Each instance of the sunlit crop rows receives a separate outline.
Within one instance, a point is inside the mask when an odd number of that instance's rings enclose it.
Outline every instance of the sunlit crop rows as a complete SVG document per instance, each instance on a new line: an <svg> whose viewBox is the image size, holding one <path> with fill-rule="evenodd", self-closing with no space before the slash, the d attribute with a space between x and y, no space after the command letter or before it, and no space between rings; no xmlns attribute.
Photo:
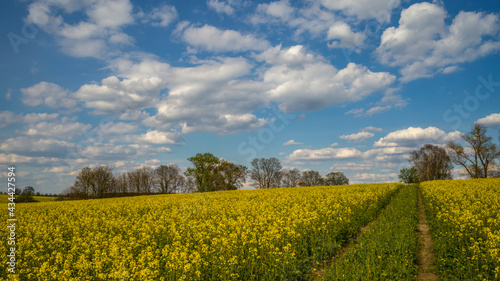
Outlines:
<svg viewBox="0 0 500 281"><path fill-rule="evenodd" d="M400 185L394 184L350 185L349 186L289 188L266 190L234 191L197 194L161 195L97 200L52 202L17 205L16 213L20 227L16 229L18 262L17 267L21 279L36 280L251 280L274 280L293 279L304 274L314 262L324 258L339 249L339 244L360 229L361 225L369 221ZM2 257L0 277L6 278L6 253ZM0 244L2 254L7 252L6 240ZM5 221L8 215L5 207L1 214ZM1 228L3 238L7 236L6 228Z"/></svg>
<svg viewBox="0 0 500 281"><path fill-rule="evenodd" d="M500 280L500 179L477 179L471 180L436 181L422 183L422 192L428 218L433 236L437 268L443 278L458 280Z"/></svg>

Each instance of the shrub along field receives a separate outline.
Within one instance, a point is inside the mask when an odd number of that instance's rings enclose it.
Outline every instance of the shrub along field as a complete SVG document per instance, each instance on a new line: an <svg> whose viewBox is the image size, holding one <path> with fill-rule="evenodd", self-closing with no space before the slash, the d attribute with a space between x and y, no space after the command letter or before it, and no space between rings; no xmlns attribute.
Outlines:
<svg viewBox="0 0 500 281"><path fill-rule="evenodd" d="M263 190L235 191L188 194L162 195L80 201L46 202L16 205L17 229L17 266L20 279L27 280L110 280L120 279L143 280L292 280L305 277L314 263L323 260L336 253L346 241L359 232L361 227L373 219L378 212L401 186L400 184L371 184L343 186L285 188ZM1 277L6 278L6 255L2 255ZM0 243L2 252L7 253L7 243ZM6 228L1 228L1 237L7 237ZM8 216L6 209L1 211L5 222Z"/></svg>
<svg viewBox="0 0 500 281"><path fill-rule="evenodd" d="M421 184L423 199L434 242L435 262L439 275L445 280L500 280L500 179L450 180L425 182Z"/></svg>
<svg viewBox="0 0 500 281"><path fill-rule="evenodd" d="M33 196L33 199L40 202L45 202L56 201L57 197L39 196ZM7 199L10 197L10 196L6 194L0 194L0 204L4 204L12 202Z"/></svg>

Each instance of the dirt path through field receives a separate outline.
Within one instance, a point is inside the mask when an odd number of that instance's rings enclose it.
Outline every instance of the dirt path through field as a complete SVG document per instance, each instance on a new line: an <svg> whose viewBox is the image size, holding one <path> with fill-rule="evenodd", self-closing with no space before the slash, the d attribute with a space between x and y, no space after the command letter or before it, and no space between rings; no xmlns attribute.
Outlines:
<svg viewBox="0 0 500 281"><path fill-rule="evenodd" d="M418 196L418 201L419 213L420 219L418 225L418 238L420 245L420 249L418 255L418 262L417 260L418 267L417 276L417 280L438 280L437 276L433 272L434 268L433 263L434 255L432 252L432 245L433 243L429 231L429 227L421 197L420 190Z"/></svg>

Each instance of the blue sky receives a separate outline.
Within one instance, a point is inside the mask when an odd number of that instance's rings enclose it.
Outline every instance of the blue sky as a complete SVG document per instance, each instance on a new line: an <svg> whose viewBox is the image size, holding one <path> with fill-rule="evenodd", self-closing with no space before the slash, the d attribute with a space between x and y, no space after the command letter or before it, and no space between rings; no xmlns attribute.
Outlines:
<svg viewBox="0 0 500 281"><path fill-rule="evenodd" d="M187 158L201 152L210 152L219 157L248 166L253 157L278 157L284 167L317 170L323 175L331 171L343 171L353 183L396 181L399 169L408 166L408 153L426 143L442 145L468 131L474 122L484 123L497 143L500 129L500 26L498 1L456 1L414 2L394 0L357 0L261 1L229 0L172 1L86 0L3 1L1 10L0 75L0 170L16 165L18 186L33 185L37 191L57 193L70 186L82 167L108 164L117 173L130 171L142 165L154 166L176 162L184 170L189 164Z"/></svg>

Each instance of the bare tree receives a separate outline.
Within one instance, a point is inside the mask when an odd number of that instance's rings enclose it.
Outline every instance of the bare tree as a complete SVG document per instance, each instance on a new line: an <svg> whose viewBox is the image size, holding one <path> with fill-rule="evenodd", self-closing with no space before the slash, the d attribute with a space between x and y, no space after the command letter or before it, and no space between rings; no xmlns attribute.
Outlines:
<svg viewBox="0 0 500 281"><path fill-rule="evenodd" d="M141 187L141 176L140 171L136 169L136 170L129 172L127 172L128 183L129 185L130 191L136 193L140 194L142 192Z"/></svg>
<svg viewBox="0 0 500 281"><path fill-rule="evenodd" d="M105 194L110 193L113 188L115 188L116 183L112 173L112 169L108 166L99 166L99 167L92 169L88 167L82 169L76 179L73 185L67 192L71 194L76 197L87 199L90 197L99 198L103 198Z"/></svg>
<svg viewBox="0 0 500 281"><path fill-rule="evenodd" d="M82 169L81 169L73 185L70 189L70 192L76 193L79 198L88 199L90 194L91 189L96 189L91 185L94 185L93 176L93 172L91 168L87 167L86 167Z"/></svg>
<svg viewBox="0 0 500 281"><path fill-rule="evenodd" d="M161 193L174 193L181 187L184 182L184 178L181 174L180 168L175 164L170 164L168 165L162 165L155 169L155 174L157 178Z"/></svg>
<svg viewBox="0 0 500 281"><path fill-rule="evenodd" d="M183 183L180 190L183 193L189 193L196 192L197 190L197 189L194 177L188 176L184 178Z"/></svg>
<svg viewBox="0 0 500 281"><path fill-rule="evenodd" d="M276 158L256 158L251 161L252 168L250 171L250 176L253 181L254 179L254 186L258 188L269 188L280 187L282 168L280 161Z"/></svg>
<svg viewBox="0 0 500 281"><path fill-rule="evenodd" d="M94 184L91 185L92 189L93 196L99 198L103 198L105 194L109 193L111 189L115 187L115 183L113 175L112 170L109 166L105 165L106 166L100 166L94 169L93 174Z"/></svg>
<svg viewBox="0 0 500 281"><path fill-rule="evenodd" d="M475 122L470 132L461 135L461 138L471 146L469 148L465 148L461 145L455 142L449 142L447 145L450 150L451 160L456 164L464 167L471 178L485 178L489 176L489 169L495 164L495 160L500 157L500 148L496 145L492 143L492 138L487 136L486 137L487 130L485 126Z"/></svg>
<svg viewBox="0 0 500 281"><path fill-rule="evenodd" d="M135 192L141 194L148 194L152 193L154 185L154 171L149 167L145 166L141 166L141 167L132 172L128 172L127 175L131 189Z"/></svg>
<svg viewBox="0 0 500 281"><path fill-rule="evenodd" d="M285 187L294 187L298 185L301 177L301 173L299 169L295 168L291 168L293 169L287 169L283 170L282 175L283 175L282 180L284 188Z"/></svg>
<svg viewBox="0 0 500 281"><path fill-rule="evenodd" d="M453 167L450 158L447 153L446 150L437 146L429 144L426 144L417 151L413 151L410 155L410 161L414 166L417 170L420 176L420 182L424 181L444 179L451 179L451 170Z"/></svg>
<svg viewBox="0 0 500 281"><path fill-rule="evenodd" d="M116 185L115 192L119 193L124 194L129 192L129 185L127 173L122 173L116 176L115 175L115 179Z"/></svg>
<svg viewBox="0 0 500 281"><path fill-rule="evenodd" d="M299 182L299 185L304 186L319 186L323 184L323 179L318 171L308 170L309 171L304 171L302 174L302 176Z"/></svg>

